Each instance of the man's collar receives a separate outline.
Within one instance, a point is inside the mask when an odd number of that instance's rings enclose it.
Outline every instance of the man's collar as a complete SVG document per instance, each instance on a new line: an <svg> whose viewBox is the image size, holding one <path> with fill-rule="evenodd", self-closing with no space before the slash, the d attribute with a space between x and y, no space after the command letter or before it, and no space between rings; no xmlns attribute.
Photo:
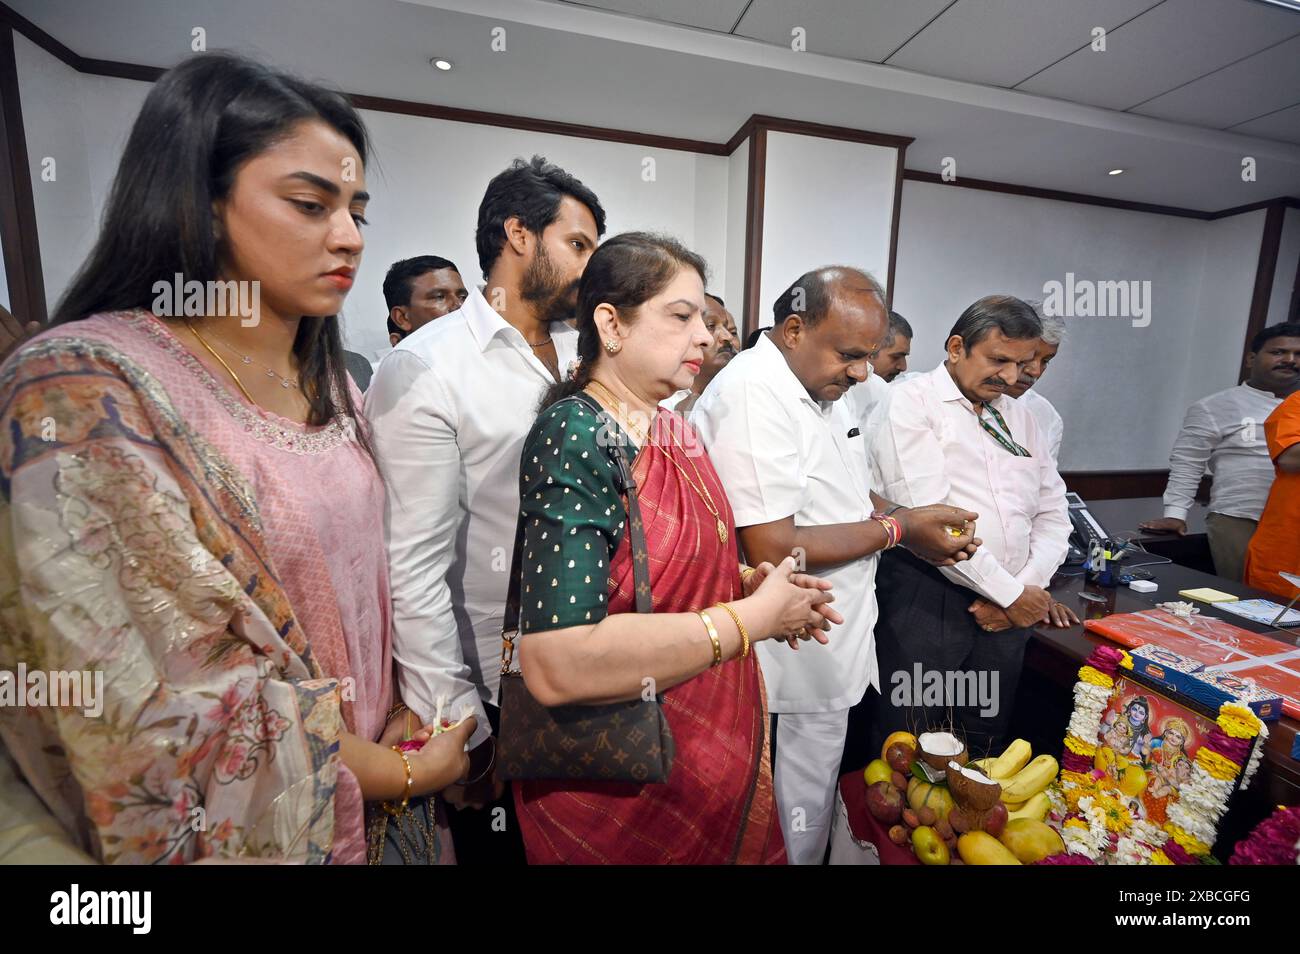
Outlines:
<svg viewBox="0 0 1300 954"><path fill-rule="evenodd" d="M523 340L523 335L489 304L481 292L476 288L470 290L469 295L461 309L466 314L466 323L481 351L485 351L493 339L504 333L513 333ZM562 321L552 321L549 326L549 333L553 338L568 335L576 336L578 332Z"/></svg>
<svg viewBox="0 0 1300 954"><path fill-rule="evenodd" d="M789 399L805 401L823 414L828 413L830 406L814 400L790 367L785 354L774 342L767 333L760 336L753 349L758 357L773 369L774 381L778 387L787 392Z"/></svg>
<svg viewBox="0 0 1300 954"><path fill-rule="evenodd" d="M961 402L974 413L974 403L961 392L950 370L946 360L930 373L935 390L940 400L946 402ZM999 395L995 398L983 403L996 408L1000 408L1005 395Z"/></svg>

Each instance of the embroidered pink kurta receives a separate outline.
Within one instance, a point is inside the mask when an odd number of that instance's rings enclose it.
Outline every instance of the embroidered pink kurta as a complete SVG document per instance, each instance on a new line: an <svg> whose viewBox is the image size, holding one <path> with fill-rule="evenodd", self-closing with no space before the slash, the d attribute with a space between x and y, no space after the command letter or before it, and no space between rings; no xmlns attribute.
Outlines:
<svg viewBox="0 0 1300 954"><path fill-rule="evenodd" d="M384 501L382 483L373 463L356 441L351 422L344 417L321 427L301 426L250 405L236 392L218 380L178 342L164 323L144 311L97 316L49 330L28 345L8 363L23 365L24 355L41 353L58 363L60 342L72 338L93 349L96 359L112 368L130 366L130 392L145 409L166 409L157 415L146 412L160 446L172 453L150 456L148 428L133 427L132 434L145 430L145 438L120 441L115 466L146 473L154 466L158 472L130 486L162 488L175 482L191 500L190 513L168 518L173 523L188 517L198 522L198 528L180 529L208 547L188 556L196 570L185 578L198 592L208 581L225 596L233 581L220 579L222 565L229 569L238 562L211 545L193 502L214 496L209 487L232 488L231 494L248 512L233 514L218 501L212 501L218 529L246 542L270 580L255 572L236 581L248 598L234 601L228 620L204 616L212 610L207 594L159 590L156 579L147 578L136 594L141 600L161 600L177 620L173 631L166 633L168 651L179 651L196 631L212 634L214 653L225 652L221 640L227 630L246 638L239 651L253 650L247 657L249 668L228 684L220 704L234 706L253 682L306 676L313 687L325 679L334 687L344 728L364 738L377 739L383 728L385 715L391 700L390 608L386 552L383 543ZM296 824L319 827L321 804L328 804L329 783L338 771L331 806L333 815L332 838L323 846L334 863L362 863L365 859L363 804L356 778L337 760L337 732L321 731L321 716L299 703L288 708L267 703L265 698L254 707L262 719L250 734L256 741L243 748L229 744L230 732L223 728L212 745L221 747L216 774L227 784L251 779L258 799L267 800L266 813L247 820L251 828L266 824L266 817L286 810L291 818L277 820L273 828ZM23 741L31 733L6 732L3 739L32 785L71 831L80 830L95 855L124 860L187 860L222 852L213 832L197 842L198 848L179 847L184 838L143 835L134 850L127 850L110 822L141 816L141 807L120 793L129 783L111 781L111 767L96 765L94 755L81 755L83 770L78 772L78 745L70 745L73 781L58 777L63 766L49 761ZM91 460L71 442L72 455L57 454L54 463L40 460L39 449L13 451L13 456L31 469L37 479L21 479L21 465L4 475L14 483L13 499L8 503L18 518L20 508L52 508L54 523L63 518L65 532L75 532L65 519L70 507L64 499L62 516L58 516L60 494L69 482L64 470L71 459ZM51 600L25 600L21 616L14 625L37 647L50 619L60 620L62 644L93 646L104 635L92 618L80 623L64 621L83 613L79 605L71 608L60 605L60 587L53 586ZM98 398L93 410L76 408L77 391L56 391L58 407L35 412L49 415L66 409L68 426L74 426L81 409L89 422L108 408L106 419L112 422L115 403ZM300 759L308 765L304 776L284 794L256 788L256 773L268 771L289 772L284 763ZM48 565L50 556L28 548L22 529L15 530L18 576L35 561ZM173 779L154 783L169 792L176 789L176 778L196 770L193 759L181 753L172 769L159 769L154 760L149 773L173 771ZM95 562L74 546L56 554L70 566L93 576ZM184 446L202 448L191 460L171 449L175 435L158 426L158 419L175 421L174 429L184 432ZM303 847L277 835L261 841L266 853L274 855L281 848L291 856L301 855ZM189 715L200 722L210 717L220 724L231 715L216 705L211 712L195 711ZM61 734L61 722L45 722L36 738L43 742ZM204 791L216 791L206 777L188 785L199 793L184 797L202 803ZM160 737L139 741L152 746L165 766L166 732ZM120 493L104 505L109 509L118 508L117 515L108 522L125 526ZM129 832L134 824L149 833L160 830L157 816L150 821L122 823ZM282 621L265 607L278 599L288 604ZM281 637L293 647L295 637L306 643L296 657L278 641ZM327 801L313 807L304 793L310 788ZM163 676L150 699L169 692L168 679ZM145 463L138 465L131 459L133 445L141 447ZM259 625L274 624L264 639L255 636ZM15 396L0 389L0 400L12 405ZM236 371L257 374L256 368L235 363ZM132 515L143 508L143 501L128 502ZM303 801L301 809L285 809L280 803ZM242 854L259 854L258 846L245 846ZM76 816L89 812L90 830ZM42 500L48 485L53 486L54 498ZM94 371L76 370L93 383ZM52 480L40 473L40 467L51 467ZM138 614L123 624L140 627ZM6 582L0 569L0 603ZM182 803L169 807L172 814L188 806ZM267 747L272 736L282 748ZM126 539L124 552L131 553L132 541ZM8 414L17 414L22 408L7 407ZM94 791L96 780L108 782ZM34 428L40 423L28 421L24 426ZM76 633L78 624L86 628L86 633ZM40 589L36 581L26 588ZM83 751L94 753L93 743ZM274 596L261 596L269 588ZM0 638L0 656L5 648Z"/></svg>

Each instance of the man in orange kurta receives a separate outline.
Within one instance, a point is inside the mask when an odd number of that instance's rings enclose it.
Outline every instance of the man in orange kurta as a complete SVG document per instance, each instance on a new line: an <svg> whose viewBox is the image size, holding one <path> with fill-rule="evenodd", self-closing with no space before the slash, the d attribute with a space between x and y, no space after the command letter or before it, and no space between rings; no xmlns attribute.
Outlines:
<svg viewBox="0 0 1300 954"><path fill-rule="evenodd" d="M1269 454L1274 463L1276 475L1264 510L1247 552L1244 579L1248 585L1277 594L1289 600L1300 592L1297 588L1278 575L1280 571L1300 575L1300 391L1286 398L1267 418L1264 425Z"/></svg>

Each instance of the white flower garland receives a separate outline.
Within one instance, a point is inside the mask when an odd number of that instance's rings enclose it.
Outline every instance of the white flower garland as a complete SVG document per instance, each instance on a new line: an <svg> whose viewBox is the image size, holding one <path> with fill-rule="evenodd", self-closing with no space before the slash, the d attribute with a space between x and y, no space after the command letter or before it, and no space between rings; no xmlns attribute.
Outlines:
<svg viewBox="0 0 1300 954"><path fill-rule="evenodd" d="M1241 788L1245 789L1250 785L1261 764L1264 750L1269 734L1267 726L1261 722L1259 734L1242 775Z"/></svg>
<svg viewBox="0 0 1300 954"><path fill-rule="evenodd" d="M1078 805L1080 813L1086 819L1088 826L1086 830L1074 825L1063 825L1061 836L1066 845L1068 853L1083 855L1094 861L1099 860L1104 850L1110 846L1110 833L1106 830L1104 810L1096 806L1093 797L1080 798Z"/></svg>
<svg viewBox="0 0 1300 954"><path fill-rule="evenodd" d="M1094 746L1100 733L1101 719L1111 695L1111 689L1080 680L1074 687L1075 705L1067 731L1078 739Z"/></svg>

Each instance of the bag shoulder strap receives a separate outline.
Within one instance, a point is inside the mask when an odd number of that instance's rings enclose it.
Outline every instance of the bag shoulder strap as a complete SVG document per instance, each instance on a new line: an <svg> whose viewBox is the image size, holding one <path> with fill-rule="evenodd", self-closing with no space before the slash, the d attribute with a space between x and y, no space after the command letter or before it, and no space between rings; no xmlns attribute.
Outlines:
<svg viewBox="0 0 1300 954"><path fill-rule="evenodd" d="M582 390L570 397L594 411L603 426L602 432L608 435L606 446L616 467L617 490L625 496L627 508L627 525L633 557L634 594L636 613L653 612L649 575L647 546L637 496L637 486L623 446L622 433L607 412L592 398ZM503 673L509 672L513 656L513 642L518 633L520 606L522 550L525 532L525 519L521 510L517 522L505 613L503 621Z"/></svg>

